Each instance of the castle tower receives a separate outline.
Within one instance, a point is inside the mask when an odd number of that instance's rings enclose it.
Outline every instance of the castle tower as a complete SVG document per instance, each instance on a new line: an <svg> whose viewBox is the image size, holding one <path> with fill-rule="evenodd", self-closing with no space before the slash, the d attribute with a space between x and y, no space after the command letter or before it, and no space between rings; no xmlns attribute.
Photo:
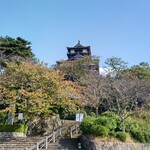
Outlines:
<svg viewBox="0 0 150 150"><path fill-rule="evenodd" d="M91 55L91 51L90 46L84 46L80 44L80 41L78 41L78 43L73 47L67 47L67 51L69 51L67 53L68 61L72 61L77 59L82 58L85 56Z"/></svg>

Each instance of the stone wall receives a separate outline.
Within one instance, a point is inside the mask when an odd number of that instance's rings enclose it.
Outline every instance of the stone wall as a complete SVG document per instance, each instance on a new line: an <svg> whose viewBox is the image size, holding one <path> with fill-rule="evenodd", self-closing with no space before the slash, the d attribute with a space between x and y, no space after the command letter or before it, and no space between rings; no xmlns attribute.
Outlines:
<svg viewBox="0 0 150 150"><path fill-rule="evenodd" d="M0 138L5 137L26 137L26 134L21 132L0 132Z"/></svg>
<svg viewBox="0 0 150 150"><path fill-rule="evenodd" d="M87 150L150 150L150 144L146 144L130 143L114 142L100 142L92 140L89 140L86 136L82 136L81 139L82 147L83 147Z"/></svg>
<svg viewBox="0 0 150 150"><path fill-rule="evenodd" d="M29 125L29 130L31 130L31 135L47 135L53 131L55 129L61 125L62 125L62 123L60 119L59 115L55 115L57 116L42 117L44 118L40 117L36 117L33 121L31 125L30 127Z"/></svg>

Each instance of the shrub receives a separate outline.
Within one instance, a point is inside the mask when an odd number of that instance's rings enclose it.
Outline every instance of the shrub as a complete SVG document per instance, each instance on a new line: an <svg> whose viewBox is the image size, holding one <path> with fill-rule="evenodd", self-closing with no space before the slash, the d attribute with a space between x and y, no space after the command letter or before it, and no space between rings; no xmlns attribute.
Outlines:
<svg viewBox="0 0 150 150"><path fill-rule="evenodd" d="M116 137L116 132L112 131L110 131L109 134L110 137Z"/></svg>
<svg viewBox="0 0 150 150"><path fill-rule="evenodd" d="M145 131L147 130L143 131L145 139L146 144L147 143L150 143L150 131Z"/></svg>
<svg viewBox="0 0 150 150"><path fill-rule="evenodd" d="M0 124L5 124L7 119L7 112L0 112Z"/></svg>
<svg viewBox="0 0 150 150"><path fill-rule="evenodd" d="M110 118L119 119L118 115L117 115L113 112L108 111L101 114L103 115L100 116L105 116Z"/></svg>
<svg viewBox="0 0 150 150"><path fill-rule="evenodd" d="M20 132L27 133L28 127L25 125L0 125L0 132Z"/></svg>
<svg viewBox="0 0 150 150"><path fill-rule="evenodd" d="M123 142L125 142L127 137L125 133L123 132L116 132L116 138L122 141Z"/></svg>
<svg viewBox="0 0 150 150"><path fill-rule="evenodd" d="M144 127L139 125L136 121L130 121L132 120L128 121L130 120L127 121L127 126L126 131L130 133L133 138L138 141L144 143L145 142L150 143L150 134L149 130L145 129Z"/></svg>
<svg viewBox="0 0 150 150"><path fill-rule="evenodd" d="M94 112L90 112L89 116L90 115L92 117L96 117L96 114Z"/></svg>
<svg viewBox="0 0 150 150"><path fill-rule="evenodd" d="M104 137L108 136L109 130L109 129L101 125L92 125L91 131L92 129L92 135L94 135Z"/></svg>
<svg viewBox="0 0 150 150"><path fill-rule="evenodd" d="M133 130L140 130L140 126L138 125L139 124L134 121L129 120L131 121L126 121L126 131L129 132Z"/></svg>
<svg viewBox="0 0 150 150"><path fill-rule="evenodd" d="M95 118L91 117L89 117L85 118L81 123L80 126L80 130L85 134L92 134L92 129L91 128L93 124L94 126L94 122Z"/></svg>
<svg viewBox="0 0 150 150"><path fill-rule="evenodd" d="M138 141L144 143L145 141L145 137L144 133L140 130L135 128L136 129L132 129L130 132L132 137Z"/></svg>
<svg viewBox="0 0 150 150"><path fill-rule="evenodd" d="M108 117L104 116L101 116L97 118L95 122L95 124L101 125L107 127L110 131L111 129L111 131L116 129L117 127L117 123L115 119L113 118Z"/></svg>

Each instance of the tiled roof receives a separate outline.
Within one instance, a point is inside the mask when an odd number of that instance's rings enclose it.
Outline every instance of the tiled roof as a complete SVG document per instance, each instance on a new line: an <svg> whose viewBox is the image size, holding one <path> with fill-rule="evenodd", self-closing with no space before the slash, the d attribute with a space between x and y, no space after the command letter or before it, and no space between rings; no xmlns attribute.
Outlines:
<svg viewBox="0 0 150 150"><path fill-rule="evenodd" d="M77 53L74 57L76 59L85 57L79 53Z"/></svg>
<svg viewBox="0 0 150 150"><path fill-rule="evenodd" d="M86 46L81 45L79 40L78 43L73 47L76 48L82 48Z"/></svg>

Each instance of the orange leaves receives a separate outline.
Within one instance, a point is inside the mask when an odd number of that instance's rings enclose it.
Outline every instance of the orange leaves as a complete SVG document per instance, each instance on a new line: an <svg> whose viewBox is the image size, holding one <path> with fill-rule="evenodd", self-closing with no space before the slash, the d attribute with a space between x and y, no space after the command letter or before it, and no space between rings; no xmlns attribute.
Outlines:
<svg viewBox="0 0 150 150"><path fill-rule="evenodd" d="M16 104L17 111L19 112L23 112L26 117L30 116L39 115L45 113L52 113L53 106L54 107L58 107L62 106L67 108L67 109L71 108L71 109L76 107L76 101L72 101L77 99L78 96L79 98L79 91L75 83L67 81L64 81L64 76L61 72L53 70L47 67L42 64L34 64L27 62L23 62L19 64L10 64L7 69L6 67L5 73L3 76L3 81L1 85L0 83L0 93L2 96L2 102L6 101L8 103L6 104ZM8 107L7 110L10 110L10 105L9 105L9 109Z"/></svg>

